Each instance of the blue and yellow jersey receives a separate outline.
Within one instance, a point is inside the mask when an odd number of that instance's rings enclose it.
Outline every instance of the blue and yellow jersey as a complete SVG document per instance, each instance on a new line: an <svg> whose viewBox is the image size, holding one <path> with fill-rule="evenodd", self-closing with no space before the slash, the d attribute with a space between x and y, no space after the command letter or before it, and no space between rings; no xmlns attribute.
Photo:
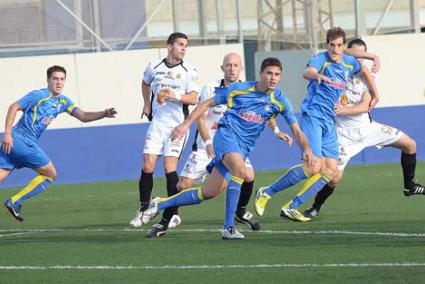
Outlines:
<svg viewBox="0 0 425 284"><path fill-rule="evenodd" d="M328 121L333 121L334 113L334 108L337 103L339 98L345 91L347 82L352 75L358 73L361 69L360 63L355 57L343 54L341 63L333 62L329 57L328 52L324 52L318 54L310 59L307 64L307 67L313 67L320 73L328 77L332 80L331 84L323 82L319 85L316 80L311 80L308 85L307 94L301 105L301 111L310 115L324 119Z"/></svg>
<svg viewBox="0 0 425 284"><path fill-rule="evenodd" d="M77 109L73 102L69 98L64 95L53 96L47 88L43 89L35 90L29 93L17 101L23 111L23 115L14 127L14 130L25 137L35 141L37 141L47 127L57 116L59 114L66 111L71 114Z"/></svg>
<svg viewBox="0 0 425 284"><path fill-rule="evenodd" d="M228 108L218 123L218 127L225 127L231 130L237 138L241 147L249 152L254 148L257 139L263 130L268 120L272 117L280 113L284 116L286 122L290 125L298 122L294 114L293 108L287 97L277 88L267 93L256 90L256 81L248 82L236 82L225 88L216 88L215 101L217 105L222 104L226 104Z"/></svg>

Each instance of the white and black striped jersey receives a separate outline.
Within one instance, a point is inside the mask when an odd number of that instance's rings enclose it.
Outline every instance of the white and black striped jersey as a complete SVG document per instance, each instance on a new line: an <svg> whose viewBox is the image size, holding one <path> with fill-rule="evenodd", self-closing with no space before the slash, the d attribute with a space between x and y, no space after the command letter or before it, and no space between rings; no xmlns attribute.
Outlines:
<svg viewBox="0 0 425 284"><path fill-rule="evenodd" d="M156 97L160 90L169 88L173 90L174 92L183 96L188 93L194 91L199 92L198 75L196 68L185 62L174 65L169 65L164 58L163 60L150 62L144 72L143 81L151 86L151 118L153 122L162 124L166 127L173 127L183 122L188 113L188 105L184 105L179 101L168 101L163 104L159 104L156 99Z"/></svg>

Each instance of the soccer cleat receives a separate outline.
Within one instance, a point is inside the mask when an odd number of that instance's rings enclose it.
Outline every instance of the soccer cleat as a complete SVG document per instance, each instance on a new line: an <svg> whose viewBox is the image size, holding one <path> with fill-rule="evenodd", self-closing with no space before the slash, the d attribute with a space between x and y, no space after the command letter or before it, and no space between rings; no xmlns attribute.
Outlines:
<svg viewBox="0 0 425 284"><path fill-rule="evenodd" d="M308 209L307 209L303 212L303 216L307 218L313 219L319 215L319 212L320 210L313 207L312 207Z"/></svg>
<svg viewBox="0 0 425 284"><path fill-rule="evenodd" d="M181 224L181 217L180 219L179 215L173 215L168 225L168 229L173 229L177 227L177 226Z"/></svg>
<svg viewBox="0 0 425 284"><path fill-rule="evenodd" d="M142 218L143 212L142 210L138 211L137 210L135 217L130 221L129 225L135 228L141 228L143 225L141 218Z"/></svg>
<svg viewBox="0 0 425 284"><path fill-rule="evenodd" d="M255 208L256 211L259 216L263 216L267 202L272 198L267 194L265 193L266 187L262 187L258 189L256 193Z"/></svg>
<svg viewBox="0 0 425 284"><path fill-rule="evenodd" d="M242 223L248 226L252 231L256 231L260 230L260 225L259 221L254 218L252 213L245 211L245 213L242 212L240 213L237 212L235 216L235 220L240 223Z"/></svg>
<svg viewBox="0 0 425 284"><path fill-rule="evenodd" d="M143 212L141 219L142 223L145 224L149 223L150 221L158 215L158 201L161 199L158 197L153 197L150 201L147 209L144 211Z"/></svg>
<svg viewBox="0 0 425 284"><path fill-rule="evenodd" d="M5 209L16 219L21 222L24 220L21 214L20 213L21 207L22 206L13 204L12 200L10 199L8 199L4 204Z"/></svg>
<svg viewBox="0 0 425 284"><path fill-rule="evenodd" d="M228 228L224 228L221 233L222 237L222 239L227 240L237 240L244 239L244 235L237 229L234 227L230 227Z"/></svg>
<svg viewBox="0 0 425 284"><path fill-rule="evenodd" d="M163 236L166 233L167 229L164 225L160 224L154 224L152 229L147 233L146 237L149 238L155 238ZM174 216L176 216L175 214Z"/></svg>
<svg viewBox="0 0 425 284"><path fill-rule="evenodd" d="M299 222L309 222L313 219L303 216L298 210L294 209L282 208L281 209L280 217L285 220L286 219L288 219Z"/></svg>
<svg viewBox="0 0 425 284"><path fill-rule="evenodd" d="M408 189L407 188L403 189L403 192L405 196L418 195L425 195L425 187L418 183L414 183L412 187Z"/></svg>

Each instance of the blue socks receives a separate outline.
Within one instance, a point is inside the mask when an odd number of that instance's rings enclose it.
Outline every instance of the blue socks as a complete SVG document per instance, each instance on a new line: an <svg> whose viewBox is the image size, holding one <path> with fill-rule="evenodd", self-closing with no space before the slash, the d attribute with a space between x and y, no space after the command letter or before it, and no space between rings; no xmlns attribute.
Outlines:
<svg viewBox="0 0 425 284"><path fill-rule="evenodd" d="M29 182L26 187L25 187L11 198L13 204L16 205L21 205L24 201L41 193L47 189L53 181L52 179L46 176L40 175L39 175Z"/></svg>
<svg viewBox="0 0 425 284"><path fill-rule="evenodd" d="M265 190L265 193L271 196L298 183L307 177L306 173L305 173L303 165L296 165L288 170L285 174L276 181Z"/></svg>
<svg viewBox="0 0 425 284"><path fill-rule="evenodd" d="M203 199L201 189L201 187L197 186L199 187L194 187L187 189L186 189L175 195L171 196L167 198L161 198L158 204L158 210L160 211L170 207L181 206L191 205L195 204L199 204Z"/></svg>
<svg viewBox="0 0 425 284"><path fill-rule="evenodd" d="M306 182L301 189L293 199L289 202L283 206L283 207L291 209L296 209L301 206L304 202L308 200L317 194L329 181L329 179L319 173L318 173L309 178Z"/></svg>
<svg viewBox="0 0 425 284"><path fill-rule="evenodd" d="M231 176L226 192L226 204L225 219L224 228L234 227L234 220L238 202L239 200L240 193L242 182L243 184L243 179L233 176Z"/></svg>

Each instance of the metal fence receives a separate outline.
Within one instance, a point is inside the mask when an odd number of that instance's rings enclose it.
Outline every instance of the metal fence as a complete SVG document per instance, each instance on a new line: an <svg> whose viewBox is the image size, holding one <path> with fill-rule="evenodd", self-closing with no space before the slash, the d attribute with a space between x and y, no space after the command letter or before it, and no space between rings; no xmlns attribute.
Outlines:
<svg viewBox="0 0 425 284"><path fill-rule="evenodd" d="M257 50L269 50L285 48L318 48L324 41L325 30L333 26L341 26L348 32L349 36L401 32L420 32L421 24L420 14L425 12L425 0L288 0L118 0L0 0L0 57L83 52L97 52L162 46L167 35L174 31L182 31L189 35L192 45L250 41L255 42Z"/></svg>

